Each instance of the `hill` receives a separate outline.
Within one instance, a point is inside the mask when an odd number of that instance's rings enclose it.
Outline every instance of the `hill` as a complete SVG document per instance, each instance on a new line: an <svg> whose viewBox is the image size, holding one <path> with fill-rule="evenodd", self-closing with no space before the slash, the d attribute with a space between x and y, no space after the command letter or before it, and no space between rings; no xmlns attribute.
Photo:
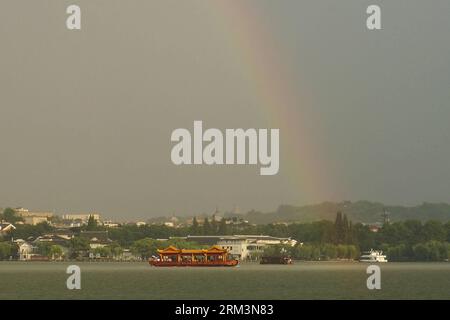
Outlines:
<svg viewBox="0 0 450 320"><path fill-rule="evenodd" d="M435 220L445 222L450 220L450 204L444 203L423 203L417 206L389 206L378 202L362 201L353 202L347 201L342 202L325 202L318 204L302 206L282 205L274 212L266 213L251 211L241 216L250 223L263 224L281 222L309 222L321 220L335 220L336 212L340 211L346 214L351 221L356 222L371 223L383 221L383 212L386 210L389 214L390 221L398 221L412 219L424 221L427 220Z"/></svg>

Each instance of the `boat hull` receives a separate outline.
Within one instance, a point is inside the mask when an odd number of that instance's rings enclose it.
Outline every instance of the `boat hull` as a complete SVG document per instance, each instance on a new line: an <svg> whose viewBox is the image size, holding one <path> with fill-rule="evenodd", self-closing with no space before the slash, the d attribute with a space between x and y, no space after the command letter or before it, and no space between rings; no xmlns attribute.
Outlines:
<svg viewBox="0 0 450 320"><path fill-rule="evenodd" d="M238 260L229 260L229 261L207 262L179 262L157 261L149 261L149 264L156 267L233 267L238 265Z"/></svg>

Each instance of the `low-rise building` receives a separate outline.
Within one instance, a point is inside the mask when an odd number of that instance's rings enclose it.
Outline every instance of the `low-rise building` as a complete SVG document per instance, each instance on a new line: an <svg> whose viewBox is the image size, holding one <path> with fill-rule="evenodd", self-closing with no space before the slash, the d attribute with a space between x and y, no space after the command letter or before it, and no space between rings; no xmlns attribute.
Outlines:
<svg viewBox="0 0 450 320"><path fill-rule="evenodd" d="M264 235L234 235L230 236L188 236L184 239L188 241L193 241L203 245L216 245L223 249L227 249L232 257L242 260L255 260L261 255L266 247L272 245L285 245L294 246L298 243L296 240L289 238L281 238Z"/></svg>
<svg viewBox="0 0 450 320"><path fill-rule="evenodd" d="M13 209L15 210L16 215L22 218L25 224L34 225L45 222L47 223L51 221L49 220L54 216L54 212L50 212L42 211L44 212L31 211L27 209L21 207Z"/></svg>
<svg viewBox="0 0 450 320"><path fill-rule="evenodd" d="M61 234L44 234L46 235L38 236L34 241L34 243L47 243L53 245L67 246L68 242L73 238L73 235Z"/></svg>
<svg viewBox="0 0 450 320"><path fill-rule="evenodd" d="M16 227L10 223L6 222L1 222L0 225L0 238L3 237L5 237L7 234L16 229Z"/></svg>
<svg viewBox="0 0 450 320"><path fill-rule="evenodd" d="M40 223L48 223L48 218L45 216L25 216L27 217L23 217L24 223L30 225L36 225Z"/></svg>
<svg viewBox="0 0 450 320"><path fill-rule="evenodd" d="M25 208L19 207L20 208L15 208L14 210L16 214L17 215L21 217L38 216L45 217L49 219L53 217L54 215L54 213L53 212L45 211L30 211L30 210Z"/></svg>
<svg viewBox="0 0 450 320"><path fill-rule="evenodd" d="M65 234L46 234L38 237L33 241L33 246L38 249L41 245L56 246L60 248L61 252L57 256L53 255L49 257L52 260L57 259L61 259L64 257L68 256L69 252L70 241L73 237L73 235Z"/></svg>
<svg viewBox="0 0 450 320"><path fill-rule="evenodd" d="M294 246L298 242L290 238L280 238L262 235L258 236L248 235L235 235L237 236L225 237L219 240L216 245L224 249L228 249L230 254L236 258L243 260L254 260L258 259L263 252L266 247L272 245L285 245Z"/></svg>
<svg viewBox="0 0 450 320"><path fill-rule="evenodd" d="M90 249L101 248L111 244L113 242L108 236L108 231L81 231L80 236L80 237L88 240L89 242Z"/></svg>
<svg viewBox="0 0 450 320"><path fill-rule="evenodd" d="M18 259L22 261L31 260L33 256L36 249L36 247L32 244L21 239L19 239L14 242L18 245Z"/></svg>
<svg viewBox="0 0 450 320"><path fill-rule="evenodd" d="M120 224L116 222L114 222L111 220L107 220L103 221L103 226L111 228L116 228L120 226Z"/></svg>

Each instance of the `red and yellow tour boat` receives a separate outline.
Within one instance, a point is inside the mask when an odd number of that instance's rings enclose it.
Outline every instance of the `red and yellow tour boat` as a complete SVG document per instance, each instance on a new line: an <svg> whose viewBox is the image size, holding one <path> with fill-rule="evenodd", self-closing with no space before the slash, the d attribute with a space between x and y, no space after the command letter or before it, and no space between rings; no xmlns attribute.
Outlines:
<svg viewBox="0 0 450 320"><path fill-rule="evenodd" d="M216 266L220 267L225 266L235 266L238 264L238 260L228 260L228 250L214 246L208 249L199 250L181 249L171 246L167 248L162 250L158 250L159 258L153 258L149 260L149 264L153 266L162 267L182 266L203 267Z"/></svg>

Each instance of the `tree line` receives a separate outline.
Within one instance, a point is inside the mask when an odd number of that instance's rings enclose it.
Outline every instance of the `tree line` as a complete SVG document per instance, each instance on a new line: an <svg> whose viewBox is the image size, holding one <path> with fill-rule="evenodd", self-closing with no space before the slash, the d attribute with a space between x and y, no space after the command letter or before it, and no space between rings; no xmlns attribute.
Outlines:
<svg viewBox="0 0 450 320"><path fill-rule="evenodd" d="M82 230L108 230L109 238L113 240L111 248L103 250L102 255L113 255L122 252L124 248L128 248L142 256L150 253L143 248L154 248L165 245L153 239L168 239L172 237L184 237L188 235L226 235L241 234L258 235L262 234L278 237L292 238L303 244L289 249L292 257L307 260L332 259L353 259L358 257L362 251L373 249L382 249L391 261L440 261L448 259L450 238L450 222L409 220L383 224L376 233L367 225L350 221L345 214L338 212L334 221L325 220L308 223L301 223L252 225L244 221L232 221L224 219L217 221L213 216L210 221L207 217L201 225L194 217L192 225L175 228L160 224L138 226L134 225L123 225L116 228L107 228L97 224L93 218L89 220L88 224L80 228L71 228L75 235L69 246L74 257L77 253L88 251L89 244L78 236ZM55 228L45 223L34 226L22 224L15 225L17 229L12 231L9 236L15 239L24 239L54 232ZM10 244L4 242L0 244L0 259L7 254ZM183 245L193 247L192 243L179 243Z"/></svg>

